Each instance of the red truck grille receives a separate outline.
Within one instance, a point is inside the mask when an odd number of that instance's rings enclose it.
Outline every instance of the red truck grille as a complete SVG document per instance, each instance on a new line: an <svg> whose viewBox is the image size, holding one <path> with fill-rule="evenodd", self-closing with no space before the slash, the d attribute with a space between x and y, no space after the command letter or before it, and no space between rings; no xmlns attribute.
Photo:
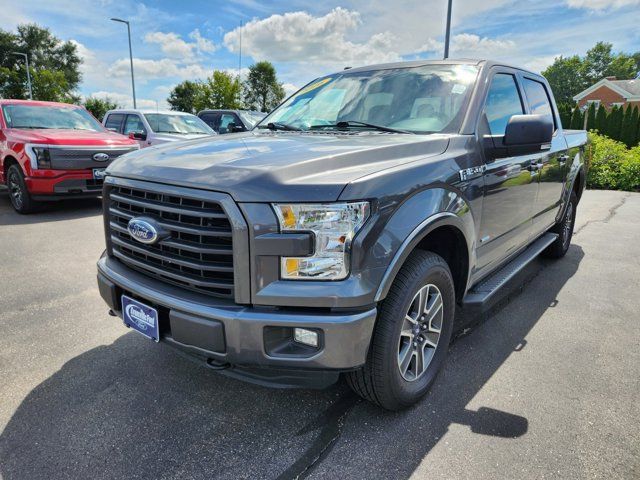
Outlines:
<svg viewBox="0 0 640 480"><path fill-rule="evenodd" d="M224 298L234 297L234 279L232 226L222 206L217 202L188 197L124 186L112 186L105 192L110 240L113 255L129 267L145 274L188 289ZM152 245L141 243L130 236L128 228L129 219L140 216L151 217L169 234L165 238Z"/></svg>

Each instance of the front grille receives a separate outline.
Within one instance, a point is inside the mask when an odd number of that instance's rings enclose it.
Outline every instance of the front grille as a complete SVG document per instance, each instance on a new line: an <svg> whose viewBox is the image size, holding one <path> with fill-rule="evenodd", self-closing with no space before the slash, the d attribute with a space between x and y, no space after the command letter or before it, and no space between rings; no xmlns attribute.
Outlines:
<svg viewBox="0 0 640 480"><path fill-rule="evenodd" d="M113 255L129 267L145 274L191 290L225 298L234 297L234 280L232 226L221 204L207 200L201 200L194 196L176 195L126 186L113 185L107 191L108 225ZM168 237L152 245L143 244L132 238L127 228L130 219L138 216L152 217L164 229L170 233Z"/></svg>
<svg viewBox="0 0 640 480"><path fill-rule="evenodd" d="M88 148L74 147L63 147L49 148L51 169L80 170L91 168L100 168L108 166L112 161L125 154L137 150L137 147L125 147L119 148L94 146ZM103 161L96 161L92 156L97 153L104 153L110 156L108 159Z"/></svg>

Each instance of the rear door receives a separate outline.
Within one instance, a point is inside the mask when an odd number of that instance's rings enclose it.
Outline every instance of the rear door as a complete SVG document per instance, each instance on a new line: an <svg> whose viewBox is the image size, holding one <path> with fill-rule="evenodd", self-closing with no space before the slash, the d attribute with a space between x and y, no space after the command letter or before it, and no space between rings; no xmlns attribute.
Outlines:
<svg viewBox="0 0 640 480"><path fill-rule="evenodd" d="M537 175L529 170L533 155L523 155L497 159L485 158L485 167L484 178L485 186L479 235L478 258L478 276L491 271L505 259L527 244L531 236L533 208L538 188ZM493 69L488 90L478 126L478 133L481 140L486 136L496 136L501 143L508 122L513 115L526 113L526 107L516 70L501 67Z"/></svg>
<svg viewBox="0 0 640 480"><path fill-rule="evenodd" d="M522 74L522 84L528 106L528 113L548 115L554 120L554 133L550 148L534 156L536 172L536 178L539 184L537 196L533 206L533 236L538 236L554 224L561 204L561 198L566 176L566 168L568 156L566 140L560 129L559 119L552 104L547 85L534 77Z"/></svg>
<svg viewBox="0 0 640 480"><path fill-rule="evenodd" d="M220 117L220 113L211 112L207 112L200 115L201 120L202 120L211 128L219 134Z"/></svg>

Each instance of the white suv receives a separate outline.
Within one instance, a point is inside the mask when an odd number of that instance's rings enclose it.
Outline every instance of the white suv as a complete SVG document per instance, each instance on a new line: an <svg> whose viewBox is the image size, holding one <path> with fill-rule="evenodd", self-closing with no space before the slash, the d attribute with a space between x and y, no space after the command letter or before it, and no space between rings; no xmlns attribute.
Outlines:
<svg viewBox="0 0 640 480"><path fill-rule="evenodd" d="M142 148L163 143L197 138L208 135L216 135L215 131L210 128L206 123L196 116L185 112L129 109L108 110L103 119L103 125L108 129L127 136L138 141Z"/></svg>

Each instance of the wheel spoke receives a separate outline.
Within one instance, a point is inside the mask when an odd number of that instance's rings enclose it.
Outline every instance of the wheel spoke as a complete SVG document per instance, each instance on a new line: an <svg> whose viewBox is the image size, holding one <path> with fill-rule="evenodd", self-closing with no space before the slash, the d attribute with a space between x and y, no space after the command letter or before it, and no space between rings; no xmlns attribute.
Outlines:
<svg viewBox="0 0 640 480"><path fill-rule="evenodd" d="M417 322L417 320L412 317L408 314L405 317L405 321L409 322L410 324L415 325Z"/></svg>
<svg viewBox="0 0 640 480"><path fill-rule="evenodd" d="M418 316L422 316L426 312L429 293L429 285L428 285L424 287L418 292L419 297L418 310Z"/></svg>
<svg viewBox="0 0 640 480"><path fill-rule="evenodd" d="M403 337L409 338L409 340L413 340L414 336L413 330L411 329L403 329L400 334L402 338Z"/></svg>
<svg viewBox="0 0 640 480"><path fill-rule="evenodd" d="M424 342L425 346L432 347L430 348L435 349L437 346L439 338L439 333L429 332L423 335L425 339Z"/></svg>
<svg viewBox="0 0 640 480"><path fill-rule="evenodd" d="M436 322L435 326L433 320L437 319L439 320L442 316L441 314L443 306L442 297L439 292L432 301L430 306L425 320L429 327L429 331L440 333L441 326L441 322Z"/></svg>
<svg viewBox="0 0 640 480"><path fill-rule="evenodd" d="M403 349L399 354L399 367L402 375L406 376L408 370L412 359L415 352L412 347L412 343L408 342L403 348Z"/></svg>

